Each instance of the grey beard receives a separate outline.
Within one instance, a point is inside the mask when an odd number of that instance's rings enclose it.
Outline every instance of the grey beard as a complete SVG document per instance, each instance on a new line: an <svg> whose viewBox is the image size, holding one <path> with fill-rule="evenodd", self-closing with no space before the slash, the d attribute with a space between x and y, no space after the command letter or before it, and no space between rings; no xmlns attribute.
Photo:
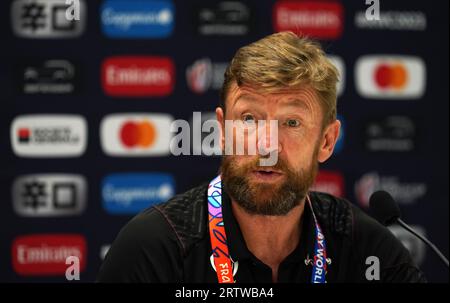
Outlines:
<svg viewBox="0 0 450 303"><path fill-rule="evenodd" d="M247 213L252 214L270 216L283 216L287 214L295 207L301 204L305 199L308 189L302 188L292 188L289 184L285 184L278 189L277 192L272 194L270 199L263 201L261 197L256 197L250 188L249 184L245 180L245 178L239 177L230 177L230 179L224 180L223 185L228 194L232 197L235 202L244 209ZM266 185L269 191L268 185Z"/></svg>

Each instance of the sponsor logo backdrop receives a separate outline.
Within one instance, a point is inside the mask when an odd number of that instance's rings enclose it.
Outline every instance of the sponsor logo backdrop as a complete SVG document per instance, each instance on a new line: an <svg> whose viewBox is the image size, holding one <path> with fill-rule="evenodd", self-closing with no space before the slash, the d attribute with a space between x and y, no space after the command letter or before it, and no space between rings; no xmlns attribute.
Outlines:
<svg viewBox="0 0 450 303"><path fill-rule="evenodd" d="M65 0L13 0L0 2L2 40L0 66L1 99L0 122L1 135L0 148L0 281L32 282L37 281L65 281L65 258L71 254L80 257L81 281L93 281L106 252L122 226L138 212L210 179L216 174L220 161L219 156L205 156L215 151L213 146L192 139L187 149L194 156L174 156L170 154L170 124L179 118L188 121L188 133L199 133L202 141L209 136L194 118L193 111L202 112L201 123L214 118L214 110L219 102L218 92L227 63L238 48L276 31L291 30L318 38L342 75L338 88L338 113L344 127L334 156L321 167L314 189L345 197L362 208L367 208L369 195L376 189L388 189L397 200L406 220L432 239L448 256L448 180L448 82L448 1L381 1L381 21L367 20L365 0L290 1L276 0L227 1L171 0L81 0L80 21L67 21ZM434 256L413 238L396 228L391 229L410 250L431 281L448 282L448 275Z"/></svg>

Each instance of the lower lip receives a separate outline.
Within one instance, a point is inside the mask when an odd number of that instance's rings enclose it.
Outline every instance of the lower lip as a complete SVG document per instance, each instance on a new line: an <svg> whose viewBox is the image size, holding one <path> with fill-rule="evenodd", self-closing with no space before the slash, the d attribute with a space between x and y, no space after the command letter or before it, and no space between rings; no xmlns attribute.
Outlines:
<svg viewBox="0 0 450 303"><path fill-rule="evenodd" d="M256 171L254 171L253 173L252 171L252 176L257 179L265 182L276 181L282 177L283 175L280 173L274 173L276 172L268 173L264 173Z"/></svg>

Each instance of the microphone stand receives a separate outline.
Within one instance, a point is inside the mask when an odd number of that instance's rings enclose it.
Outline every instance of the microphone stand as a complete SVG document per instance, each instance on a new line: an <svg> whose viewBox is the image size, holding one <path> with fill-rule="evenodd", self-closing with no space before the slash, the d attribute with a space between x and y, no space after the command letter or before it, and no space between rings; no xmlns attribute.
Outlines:
<svg viewBox="0 0 450 303"><path fill-rule="evenodd" d="M442 254L436 246L427 239L418 233L403 221L399 218L397 218L396 221L398 224L417 237L430 247L438 256L443 263L448 267L449 267L449 262L447 258Z"/></svg>

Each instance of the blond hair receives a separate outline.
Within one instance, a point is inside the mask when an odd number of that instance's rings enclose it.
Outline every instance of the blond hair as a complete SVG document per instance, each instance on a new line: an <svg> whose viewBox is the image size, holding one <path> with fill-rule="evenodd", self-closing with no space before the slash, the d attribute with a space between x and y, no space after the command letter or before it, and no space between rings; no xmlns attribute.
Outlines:
<svg viewBox="0 0 450 303"><path fill-rule="evenodd" d="M292 32L278 32L239 49L225 71L224 81L221 91L222 106L225 111L226 96L231 85L234 81L238 86L247 85L269 93L288 89L299 89L308 84L317 93L324 116L323 126L327 125L336 119L336 109L337 97L336 86L339 76L338 71L326 56L319 44L306 37L300 37Z"/></svg>

